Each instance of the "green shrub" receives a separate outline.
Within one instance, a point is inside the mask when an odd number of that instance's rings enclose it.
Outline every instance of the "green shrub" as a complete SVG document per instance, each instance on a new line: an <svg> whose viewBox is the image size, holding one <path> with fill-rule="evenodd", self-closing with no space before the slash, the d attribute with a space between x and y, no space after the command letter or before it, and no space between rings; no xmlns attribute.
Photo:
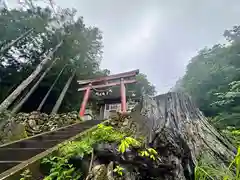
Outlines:
<svg viewBox="0 0 240 180"><path fill-rule="evenodd" d="M80 172L76 171L74 167L72 165L68 164L68 159L67 159L63 157L51 157L49 158L44 158L42 162L42 163L46 163L50 164L52 168L51 168L50 173L46 178L45 176L44 180L78 180L81 176L82 175Z"/></svg>
<svg viewBox="0 0 240 180"><path fill-rule="evenodd" d="M240 148L239 146L237 154L228 167L226 167L217 163L210 157L204 156L199 160L198 164L195 168L195 179L198 180L239 180L240 178Z"/></svg>
<svg viewBox="0 0 240 180"><path fill-rule="evenodd" d="M143 144L138 140L128 136L124 133L114 129L112 126L108 126L101 124L93 131L88 134L84 136L81 140L77 141L72 141L67 143L60 147L58 151L59 157L55 157L45 158L42 163L46 163L51 164L50 176L46 176L44 180L49 180L53 179L57 177L60 180L66 179L70 178L70 176L74 177L78 177L81 175L76 173L77 172L68 162L69 157L78 156L84 157L82 156L92 153L93 149L93 145L103 142L115 142L119 144L118 149L120 153L124 153L128 148L133 147L140 148ZM150 148L146 150L149 154L149 158L156 160L157 153L154 149ZM118 175L122 175L122 169L120 167L115 169L115 170Z"/></svg>

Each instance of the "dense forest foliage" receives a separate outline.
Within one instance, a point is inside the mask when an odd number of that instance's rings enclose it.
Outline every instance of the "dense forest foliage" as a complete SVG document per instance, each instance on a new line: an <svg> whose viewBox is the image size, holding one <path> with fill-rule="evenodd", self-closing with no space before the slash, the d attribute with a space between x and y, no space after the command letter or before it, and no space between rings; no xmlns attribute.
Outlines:
<svg viewBox="0 0 240 180"><path fill-rule="evenodd" d="M50 59L43 68L43 70L30 84L11 105L10 108L14 108L31 89L42 75L43 79L27 101L22 106L21 111L30 112L37 109L43 98L56 79L55 85L49 95L42 109L43 112L50 112L67 81L74 74L73 79L60 108L60 112L64 112L78 110L82 99L82 94L77 91L79 87L76 80L83 79L87 79L111 74L109 70L100 68L100 64L102 59L103 47L102 32L96 27L89 27L84 24L83 17L78 17L75 9L60 9L56 12L51 8L36 7L32 5L31 8L6 10L6 9L1 10L0 15L0 44L1 49L0 54L0 103L25 79L29 76L46 57ZM138 83L129 87L129 90L134 91L139 95L144 92L152 96L155 92L155 87L151 85L144 74L139 74L138 79ZM25 32L26 34L12 46L8 48L9 44L21 37ZM56 51L49 57L51 51ZM45 70L46 75L43 74ZM50 67L50 70L46 70Z"/></svg>
<svg viewBox="0 0 240 180"><path fill-rule="evenodd" d="M174 90L187 92L201 109L205 115L212 118L214 123L219 127L232 126L236 128L240 127L240 57L240 26L234 26L231 30L226 30L223 34L227 41L227 44L217 44L209 48L207 47L203 49L194 57L191 60L187 67L186 73L177 83Z"/></svg>

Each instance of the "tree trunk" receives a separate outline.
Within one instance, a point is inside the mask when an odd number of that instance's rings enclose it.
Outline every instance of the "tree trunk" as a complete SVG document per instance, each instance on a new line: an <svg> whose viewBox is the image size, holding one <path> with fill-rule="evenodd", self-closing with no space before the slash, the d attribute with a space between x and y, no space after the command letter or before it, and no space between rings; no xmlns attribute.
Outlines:
<svg viewBox="0 0 240 180"><path fill-rule="evenodd" d="M5 46L1 48L0 53L1 54L8 50L9 49L15 44L22 39L28 36L33 30L34 29L31 29L27 31L16 39L11 42L6 44Z"/></svg>
<svg viewBox="0 0 240 180"><path fill-rule="evenodd" d="M38 80L26 95L12 110L11 112L13 113L17 113L21 108L23 104L27 101L32 94L37 88L43 79L53 66L58 59L57 57L51 64L44 72L40 77Z"/></svg>
<svg viewBox="0 0 240 180"><path fill-rule="evenodd" d="M48 56L44 58L41 62L28 78L27 78L11 93L0 105L0 112L1 112L7 109L11 104L25 88L34 80L41 71L46 63L47 63L52 56L55 51L62 45L62 40L53 50L49 52Z"/></svg>
<svg viewBox="0 0 240 180"><path fill-rule="evenodd" d="M75 75L75 70L72 74L72 75L68 80L65 85L55 105L56 106L54 106L52 111L51 114L53 114L57 113L62 102L69 87Z"/></svg>
<svg viewBox="0 0 240 180"><path fill-rule="evenodd" d="M130 148L123 155L115 150L119 147L114 143L107 143L97 144L94 148L95 160L93 170L88 176L91 180L97 179L98 175L93 171L98 167L103 166L106 170L113 161L114 164L124 168L124 175L119 179L124 180L150 179L161 180L195 180L194 171L197 164L197 160L202 153L213 159L218 164L227 168L228 164L234 157L236 150L230 142L214 129L200 111L191 101L189 97L182 93L169 93L152 98L148 97L143 97L140 103L133 109L128 118L120 117L111 120L110 123L115 127L120 128L121 132L132 132L135 137L144 137L146 140L146 147L152 147L158 152L159 156L154 160L147 157L139 156L139 151L135 148ZM105 175L104 179L109 180L115 178L110 178ZM110 174L114 174L112 169Z"/></svg>
<svg viewBox="0 0 240 180"><path fill-rule="evenodd" d="M171 92L166 94L157 96L153 99L148 97L144 97L141 103L137 105L131 114L132 118L130 122L136 125L137 129L137 133L147 137L147 142L157 150L161 156L161 160L167 164L171 164L175 167L172 175L170 176L166 175L164 179L173 179L190 180L194 179L194 169L197 162L197 158L203 153L206 155L210 156L219 163L225 165L226 162L230 162L234 157L235 147L214 128L208 121L201 112L191 101L189 97L181 93L175 93Z"/></svg>
<svg viewBox="0 0 240 180"><path fill-rule="evenodd" d="M50 93L58 80L63 72L67 65L67 63L62 69L56 78L53 83L44 97L37 109L37 111L40 111L45 103Z"/></svg>

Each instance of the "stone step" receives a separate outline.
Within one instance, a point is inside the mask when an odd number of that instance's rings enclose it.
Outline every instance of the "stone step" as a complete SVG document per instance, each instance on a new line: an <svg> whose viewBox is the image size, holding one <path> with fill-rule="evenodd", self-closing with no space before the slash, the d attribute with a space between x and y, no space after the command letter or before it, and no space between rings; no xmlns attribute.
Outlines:
<svg viewBox="0 0 240 180"><path fill-rule="evenodd" d="M9 169L21 163L23 161L0 161L0 174L8 169Z"/></svg>
<svg viewBox="0 0 240 180"><path fill-rule="evenodd" d="M55 146L64 141L69 139L86 130L102 122L103 121L97 120L90 120L92 121L87 121L80 123L68 126L64 128L60 128L54 131L52 131L44 133L31 137L11 143L0 146L0 179L5 176L8 172L13 170L11 168L17 165L21 166L23 164L19 164L23 161L27 162L26 161L45 151L45 152L49 153L50 152L46 151L48 149Z"/></svg>
<svg viewBox="0 0 240 180"><path fill-rule="evenodd" d="M10 148L49 148L54 146L62 141L63 140L60 139L56 140L50 140L40 141L40 142L36 140L26 140L14 143L7 146L5 147Z"/></svg>
<svg viewBox="0 0 240 180"><path fill-rule="evenodd" d="M44 151L48 149L46 148L0 148L0 161L24 161Z"/></svg>

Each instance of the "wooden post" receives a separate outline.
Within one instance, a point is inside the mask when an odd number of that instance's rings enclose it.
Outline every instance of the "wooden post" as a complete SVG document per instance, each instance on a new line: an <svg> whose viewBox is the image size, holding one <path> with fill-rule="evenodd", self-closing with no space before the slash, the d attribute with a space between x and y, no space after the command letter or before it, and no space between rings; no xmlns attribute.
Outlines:
<svg viewBox="0 0 240 180"><path fill-rule="evenodd" d="M126 88L125 87L124 80L122 77L120 83L120 87L121 101L121 109L122 113L126 113Z"/></svg>
<svg viewBox="0 0 240 180"><path fill-rule="evenodd" d="M90 83L87 88L85 93L84 96L83 102L82 102L79 114L80 117L83 117L85 112L86 105L90 95L91 87L92 86L91 83Z"/></svg>

